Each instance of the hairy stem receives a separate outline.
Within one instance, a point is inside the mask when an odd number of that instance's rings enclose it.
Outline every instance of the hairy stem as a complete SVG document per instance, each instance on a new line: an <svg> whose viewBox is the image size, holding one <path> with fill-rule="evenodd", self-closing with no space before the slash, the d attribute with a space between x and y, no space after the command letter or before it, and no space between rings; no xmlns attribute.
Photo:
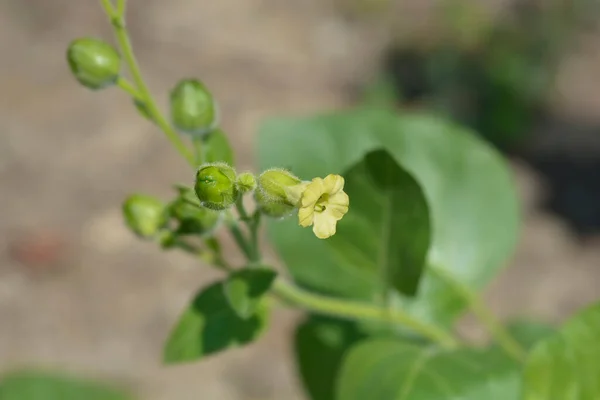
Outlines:
<svg viewBox="0 0 600 400"><path fill-rule="evenodd" d="M475 315L491 334L496 342L503 348L506 353L518 361L524 361L526 353L522 346L517 342L497 319L493 313L487 307L479 296L470 289L442 269L434 266L429 266L430 271L450 285L466 302L471 310Z"/></svg>
<svg viewBox="0 0 600 400"><path fill-rule="evenodd" d="M187 161L191 166L195 167L195 159L193 154L188 148L162 114L155 102L143 78L132 48L128 32L125 26L125 21L124 17L126 2L125 0L119 0L117 4L118 9L116 11L110 0L101 0L101 3L107 15L110 19L124 60L128 67L135 85L147 109L153 120L165 134L167 138L175 148Z"/></svg>
<svg viewBox="0 0 600 400"><path fill-rule="evenodd" d="M241 229L240 229L239 225L232 215L228 212L227 217L227 225L230 232L236 243L247 259L251 261L252 257L253 249L251 249L250 245Z"/></svg>
<svg viewBox="0 0 600 400"><path fill-rule="evenodd" d="M246 242L246 244L250 251L248 258L249 263L255 265L260 263L261 258L259 245L258 242L258 232L260 221L260 214L255 213L251 217L247 212L243 203L243 198L241 195L236 202L236 208L240 217L240 220L244 222L249 231L250 237Z"/></svg>
<svg viewBox="0 0 600 400"><path fill-rule="evenodd" d="M292 304L313 312L332 316L356 320L367 320L398 324L402 325L448 349L456 348L460 343L449 333L435 326L423 322L398 309L384 308L373 305L346 300L341 300L308 292L279 278L274 284L273 291L280 298Z"/></svg>

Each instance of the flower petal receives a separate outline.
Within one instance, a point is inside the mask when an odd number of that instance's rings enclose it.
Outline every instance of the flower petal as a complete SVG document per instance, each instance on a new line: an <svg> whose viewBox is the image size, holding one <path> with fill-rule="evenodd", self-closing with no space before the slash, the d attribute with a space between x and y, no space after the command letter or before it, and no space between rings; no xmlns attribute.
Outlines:
<svg viewBox="0 0 600 400"><path fill-rule="evenodd" d="M344 178L339 175L331 174L323 179L324 185L324 192L332 195L337 193L343 189L344 185Z"/></svg>
<svg viewBox="0 0 600 400"><path fill-rule="evenodd" d="M311 183L306 186L302 195L301 203L302 207L309 207L314 208L314 206L324 192L323 183L323 179L319 178L314 178Z"/></svg>
<svg viewBox="0 0 600 400"><path fill-rule="evenodd" d="M349 197L345 192L341 191L330 197L327 203L325 212L329 212L331 216L337 220L339 220L348 212L349 206Z"/></svg>
<svg viewBox="0 0 600 400"><path fill-rule="evenodd" d="M322 212L324 213L316 213L314 216L314 222L313 231L316 237L320 239L324 239L328 238L332 236L336 233L336 219L334 218L328 213Z"/></svg>
<svg viewBox="0 0 600 400"><path fill-rule="evenodd" d="M304 227L308 227L309 226L313 223L314 215L314 208L312 207L301 207L298 212L298 216L299 224Z"/></svg>
<svg viewBox="0 0 600 400"><path fill-rule="evenodd" d="M348 207L349 205L349 197L344 191L340 191L335 194L330 196L326 204L333 205L345 206Z"/></svg>

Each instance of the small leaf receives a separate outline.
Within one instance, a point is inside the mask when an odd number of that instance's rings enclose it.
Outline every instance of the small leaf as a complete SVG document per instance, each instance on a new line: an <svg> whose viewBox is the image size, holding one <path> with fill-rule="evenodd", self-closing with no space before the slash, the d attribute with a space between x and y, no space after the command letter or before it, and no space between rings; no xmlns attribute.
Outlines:
<svg viewBox="0 0 600 400"><path fill-rule="evenodd" d="M204 150L204 162L209 163L220 162L224 162L231 166L234 166L234 155L228 139L225 133L220 129L215 129L206 135L203 142Z"/></svg>
<svg viewBox="0 0 600 400"><path fill-rule="evenodd" d="M71 377L53 372L33 371L18 371L7 374L0 379L0 400L116 400L130 400L133 398L128 394L104 384L83 379Z"/></svg>
<svg viewBox="0 0 600 400"><path fill-rule="evenodd" d="M335 382L344 354L353 344L364 337L359 331L355 323L317 316L311 316L298 326L295 333L294 341L297 369L303 384L312 400L332 400L334 396Z"/></svg>
<svg viewBox="0 0 600 400"><path fill-rule="evenodd" d="M373 339L360 343L351 349L345 358L337 382L337 400L389 400L393 399L414 400L447 399L476 400L512 400L517 398L520 386L519 377L519 366L498 349L491 349L480 351L472 349L463 349L451 352L445 352L429 347L416 345L390 339Z"/></svg>
<svg viewBox="0 0 600 400"><path fill-rule="evenodd" d="M530 353L525 366L523 400L588 400L600 399L600 303L586 309L573 318L562 327L559 332L537 344Z"/></svg>
<svg viewBox="0 0 600 400"><path fill-rule="evenodd" d="M263 297L269 290L277 274L273 270L265 268L247 268L232 273L225 282L223 287L226 298L229 304L240 318L247 319L254 315Z"/></svg>
<svg viewBox="0 0 600 400"><path fill-rule="evenodd" d="M188 308L179 319L165 346L163 359L166 364L194 361L229 348L233 348L253 342L265 329L268 316L266 306L262 303L254 316L247 319L240 318L225 297L224 286L222 282L217 282L205 288L198 293Z"/></svg>

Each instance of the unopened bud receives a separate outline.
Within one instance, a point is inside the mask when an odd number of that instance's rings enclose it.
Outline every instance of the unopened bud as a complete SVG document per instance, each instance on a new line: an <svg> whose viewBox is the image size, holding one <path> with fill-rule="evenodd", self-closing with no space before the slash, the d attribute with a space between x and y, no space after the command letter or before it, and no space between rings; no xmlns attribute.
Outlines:
<svg viewBox="0 0 600 400"><path fill-rule="evenodd" d="M167 215L165 206L160 200L150 196L138 194L134 194L127 198L123 205L123 212L126 223L132 231L142 238L150 238L156 235L159 230L167 224Z"/></svg>
<svg viewBox="0 0 600 400"><path fill-rule="evenodd" d="M195 205L190 198L195 199L194 190L188 189L184 191L182 190L180 196L170 205L171 216L178 221L179 226L176 232L182 235L191 234L210 235L218 225L221 219L221 213L201 206L200 204Z"/></svg>
<svg viewBox="0 0 600 400"><path fill-rule="evenodd" d="M244 172L239 174L237 178L237 184L239 191L243 194L253 191L256 187L256 179L253 174L248 172Z"/></svg>
<svg viewBox="0 0 600 400"><path fill-rule="evenodd" d="M90 89L95 90L101 89L116 83L120 73L121 59L117 51L109 44L101 40L93 38L81 38L73 41L69 46L67 53L67 58L71 71L79 82Z"/></svg>
<svg viewBox="0 0 600 400"><path fill-rule="evenodd" d="M171 92L170 96L171 118L174 125L177 129L183 132L195 135L202 135L210 131L216 125L216 106L212 95L200 81L192 79L184 79L179 82Z"/></svg>
<svg viewBox="0 0 600 400"><path fill-rule="evenodd" d="M259 176L258 183L258 191L260 191L263 199L268 201L286 204L295 207L298 205L304 188L307 185L297 177L286 170L282 169L271 169L265 171Z"/></svg>
<svg viewBox="0 0 600 400"><path fill-rule="evenodd" d="M199 200L202 206L215 210L224 210L231 207L237 201L239 194L236 183L236 172L232 167L224 163L210 163L200 166L196 174L196 180L194 189Z"/></svg>
<svg viewBox="0 0 600 400"><path fill-rule="evenodd" d="M274 201L265 197L263 193L258 189L254 194L255 200L257 204L259 210L264 214L270 217L277 218L283 218L291 216L296 207L280 202Z"/></svg>

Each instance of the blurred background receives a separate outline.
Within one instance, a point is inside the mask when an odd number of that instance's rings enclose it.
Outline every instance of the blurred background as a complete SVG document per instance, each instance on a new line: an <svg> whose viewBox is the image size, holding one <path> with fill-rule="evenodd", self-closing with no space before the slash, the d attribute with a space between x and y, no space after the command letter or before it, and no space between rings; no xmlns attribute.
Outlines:
<svg viewBox="0 0 600 400"><path fill-rule="evenodd" d="M534 315L547 322L559 322L600 295L600 51L600 0L187 0L129 1L128 24L144 75L163 106L169 89L180 77L200 77L220 101L224 128L232 138L240 170L254 167L253 141L259 124L265 117L282 114L299 115L347 107L363 101L392 103L399 109L431 109L472 127L507 157L515 176L523 209L523 225L519 247L507 270L487 289L486 298L502 318ZM0 374L22 367L45 367L114 382L147 399L208 399L231 400L304 399L292 363L291 335L297 312L277 310L272 330L256 344L193 364L167 368L160 365L161 346L170 328L196 288L218 276L184 255L160 250L133 237L122 224L120 204L133 191L169 196L171 182L189 182L189 170L156 129L139 117L128 98L115 89L94 93L80 87L70 75L64 57L69 41L80 36L99 36L112 41L111 32L97 0L1 0L0 13ZM486 338L467 316L461 323L461 333L477 342Z"/></svg>

